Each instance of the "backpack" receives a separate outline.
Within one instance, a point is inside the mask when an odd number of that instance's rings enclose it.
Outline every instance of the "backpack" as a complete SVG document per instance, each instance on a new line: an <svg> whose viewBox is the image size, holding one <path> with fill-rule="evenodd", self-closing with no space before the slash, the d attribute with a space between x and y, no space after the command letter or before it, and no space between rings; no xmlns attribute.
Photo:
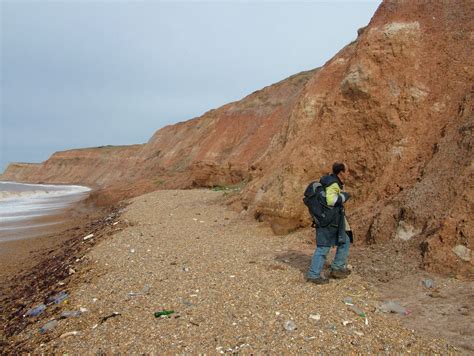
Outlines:
<svg viewBox="0 0 474 356"><path fill-rule="evenodd" d="M338 226L339 218L339 208L335 207L331 207L327 205L326 200L325 187L321 183L317 181L312 181L307 187L304 193L303 203L307 206L309 213L312 218L313 222L312 227L326 227L330 225Z"/></svg>

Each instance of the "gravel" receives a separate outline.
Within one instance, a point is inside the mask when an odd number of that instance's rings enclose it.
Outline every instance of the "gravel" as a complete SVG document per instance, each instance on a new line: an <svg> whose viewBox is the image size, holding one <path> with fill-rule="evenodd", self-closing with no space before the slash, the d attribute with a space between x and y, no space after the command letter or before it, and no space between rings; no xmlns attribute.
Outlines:
<svg viewBox="0 0 474 356"><path fill-rule="evenodd" d="M79 265L69 288L70 294L62 310L85 310L79 317L59 320L57 326L44 335L39 334L38 325L32 324L14 338L38 352L87 354L108 353L178 353L275 352L282 353L347 352L375 353L384 352L447 353L456 351L443 340L424 337L402 326L398 318L378 312L378 294L357 272L357 265L349 278L320 286L305 282L304 273L308 259L299 253L306 241L300 232L283 236L274 236L268 227L246 215L231 210L224 205L223 193L206 190L158 191L133 199L121 217L124 227L95 246ZM344 301L348 299L367 314L364 318L349 310ZM153 313L165 310L175 311L167 316L155 317Z"/></svg>

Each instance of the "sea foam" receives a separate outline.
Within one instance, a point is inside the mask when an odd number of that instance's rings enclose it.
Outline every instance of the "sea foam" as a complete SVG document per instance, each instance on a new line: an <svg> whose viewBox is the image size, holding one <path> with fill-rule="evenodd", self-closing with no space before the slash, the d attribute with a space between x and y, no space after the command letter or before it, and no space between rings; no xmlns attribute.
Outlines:
<svg viewBox="0 0 474 356"><path fill-rule="evenodd" d="M87 198L91 189L87 187L74 185L57 185L25 184L13 182L0 182L0 241L5 241L19 238L23 235L29 237L35 234L35 229L60 222L43 222L39 223L34 219L58 214L68 207L75 203ZM29 232L25 235L23 232Z"/></svg>

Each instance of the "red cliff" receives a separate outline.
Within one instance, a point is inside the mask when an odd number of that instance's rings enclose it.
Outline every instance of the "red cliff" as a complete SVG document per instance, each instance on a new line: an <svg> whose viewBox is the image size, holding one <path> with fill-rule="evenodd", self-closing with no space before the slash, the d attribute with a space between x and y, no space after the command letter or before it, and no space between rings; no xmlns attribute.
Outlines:
<svg viewBox="0 0 474 356"><path fill-rule="evenodd" d="M474 2L461 0L432 2L404 1L386 1L380 6L368 26L360 30L357 40L347 46L321 68L298 74L254 93L241 100L211 111L198 118L161 129L144 145L76 150L57 153L41 165L10 165L1 178L19 181L83 183L106 189L121 197L134 195L156 188L180 188L247 183L233 204L270 223L276 233L283 233L310 223L300 197L307 182L327 172L334 160L342 160L349 163L351 178L347 185L354 197L348 206L349 217L359 239L372 243L392 239L418 239L425 267L440 271L450 270L466 275L473 274L473 171L472 156L474 117L472 111L474 68Z"/></svg>

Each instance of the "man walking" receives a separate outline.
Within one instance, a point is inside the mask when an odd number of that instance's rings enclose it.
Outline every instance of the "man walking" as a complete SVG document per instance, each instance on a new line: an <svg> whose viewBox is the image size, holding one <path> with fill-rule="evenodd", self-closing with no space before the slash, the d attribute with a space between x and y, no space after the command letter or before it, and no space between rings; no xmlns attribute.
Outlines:
<svg viewBox="0 0 474 356"><path fill-rule="evenodd" d="M336 223L325 227L316 227L316 249L313 255L310 268L307 277L307 281L317 284L325 284L330 281L321 274L328 254L332 246L337 246L336 254L331 265L331 271L329 275L332 278L346 278L351 272L346 266L351 240L352 233L349 225L345 217L344 204L349 198L349 194L343 191L343 185L348 173L348 168L346 164L335 162L332 167L332 174L324 176L319 180L325 190L326 200L327 205L333 209L338 209L338 218Z"/></svg>

